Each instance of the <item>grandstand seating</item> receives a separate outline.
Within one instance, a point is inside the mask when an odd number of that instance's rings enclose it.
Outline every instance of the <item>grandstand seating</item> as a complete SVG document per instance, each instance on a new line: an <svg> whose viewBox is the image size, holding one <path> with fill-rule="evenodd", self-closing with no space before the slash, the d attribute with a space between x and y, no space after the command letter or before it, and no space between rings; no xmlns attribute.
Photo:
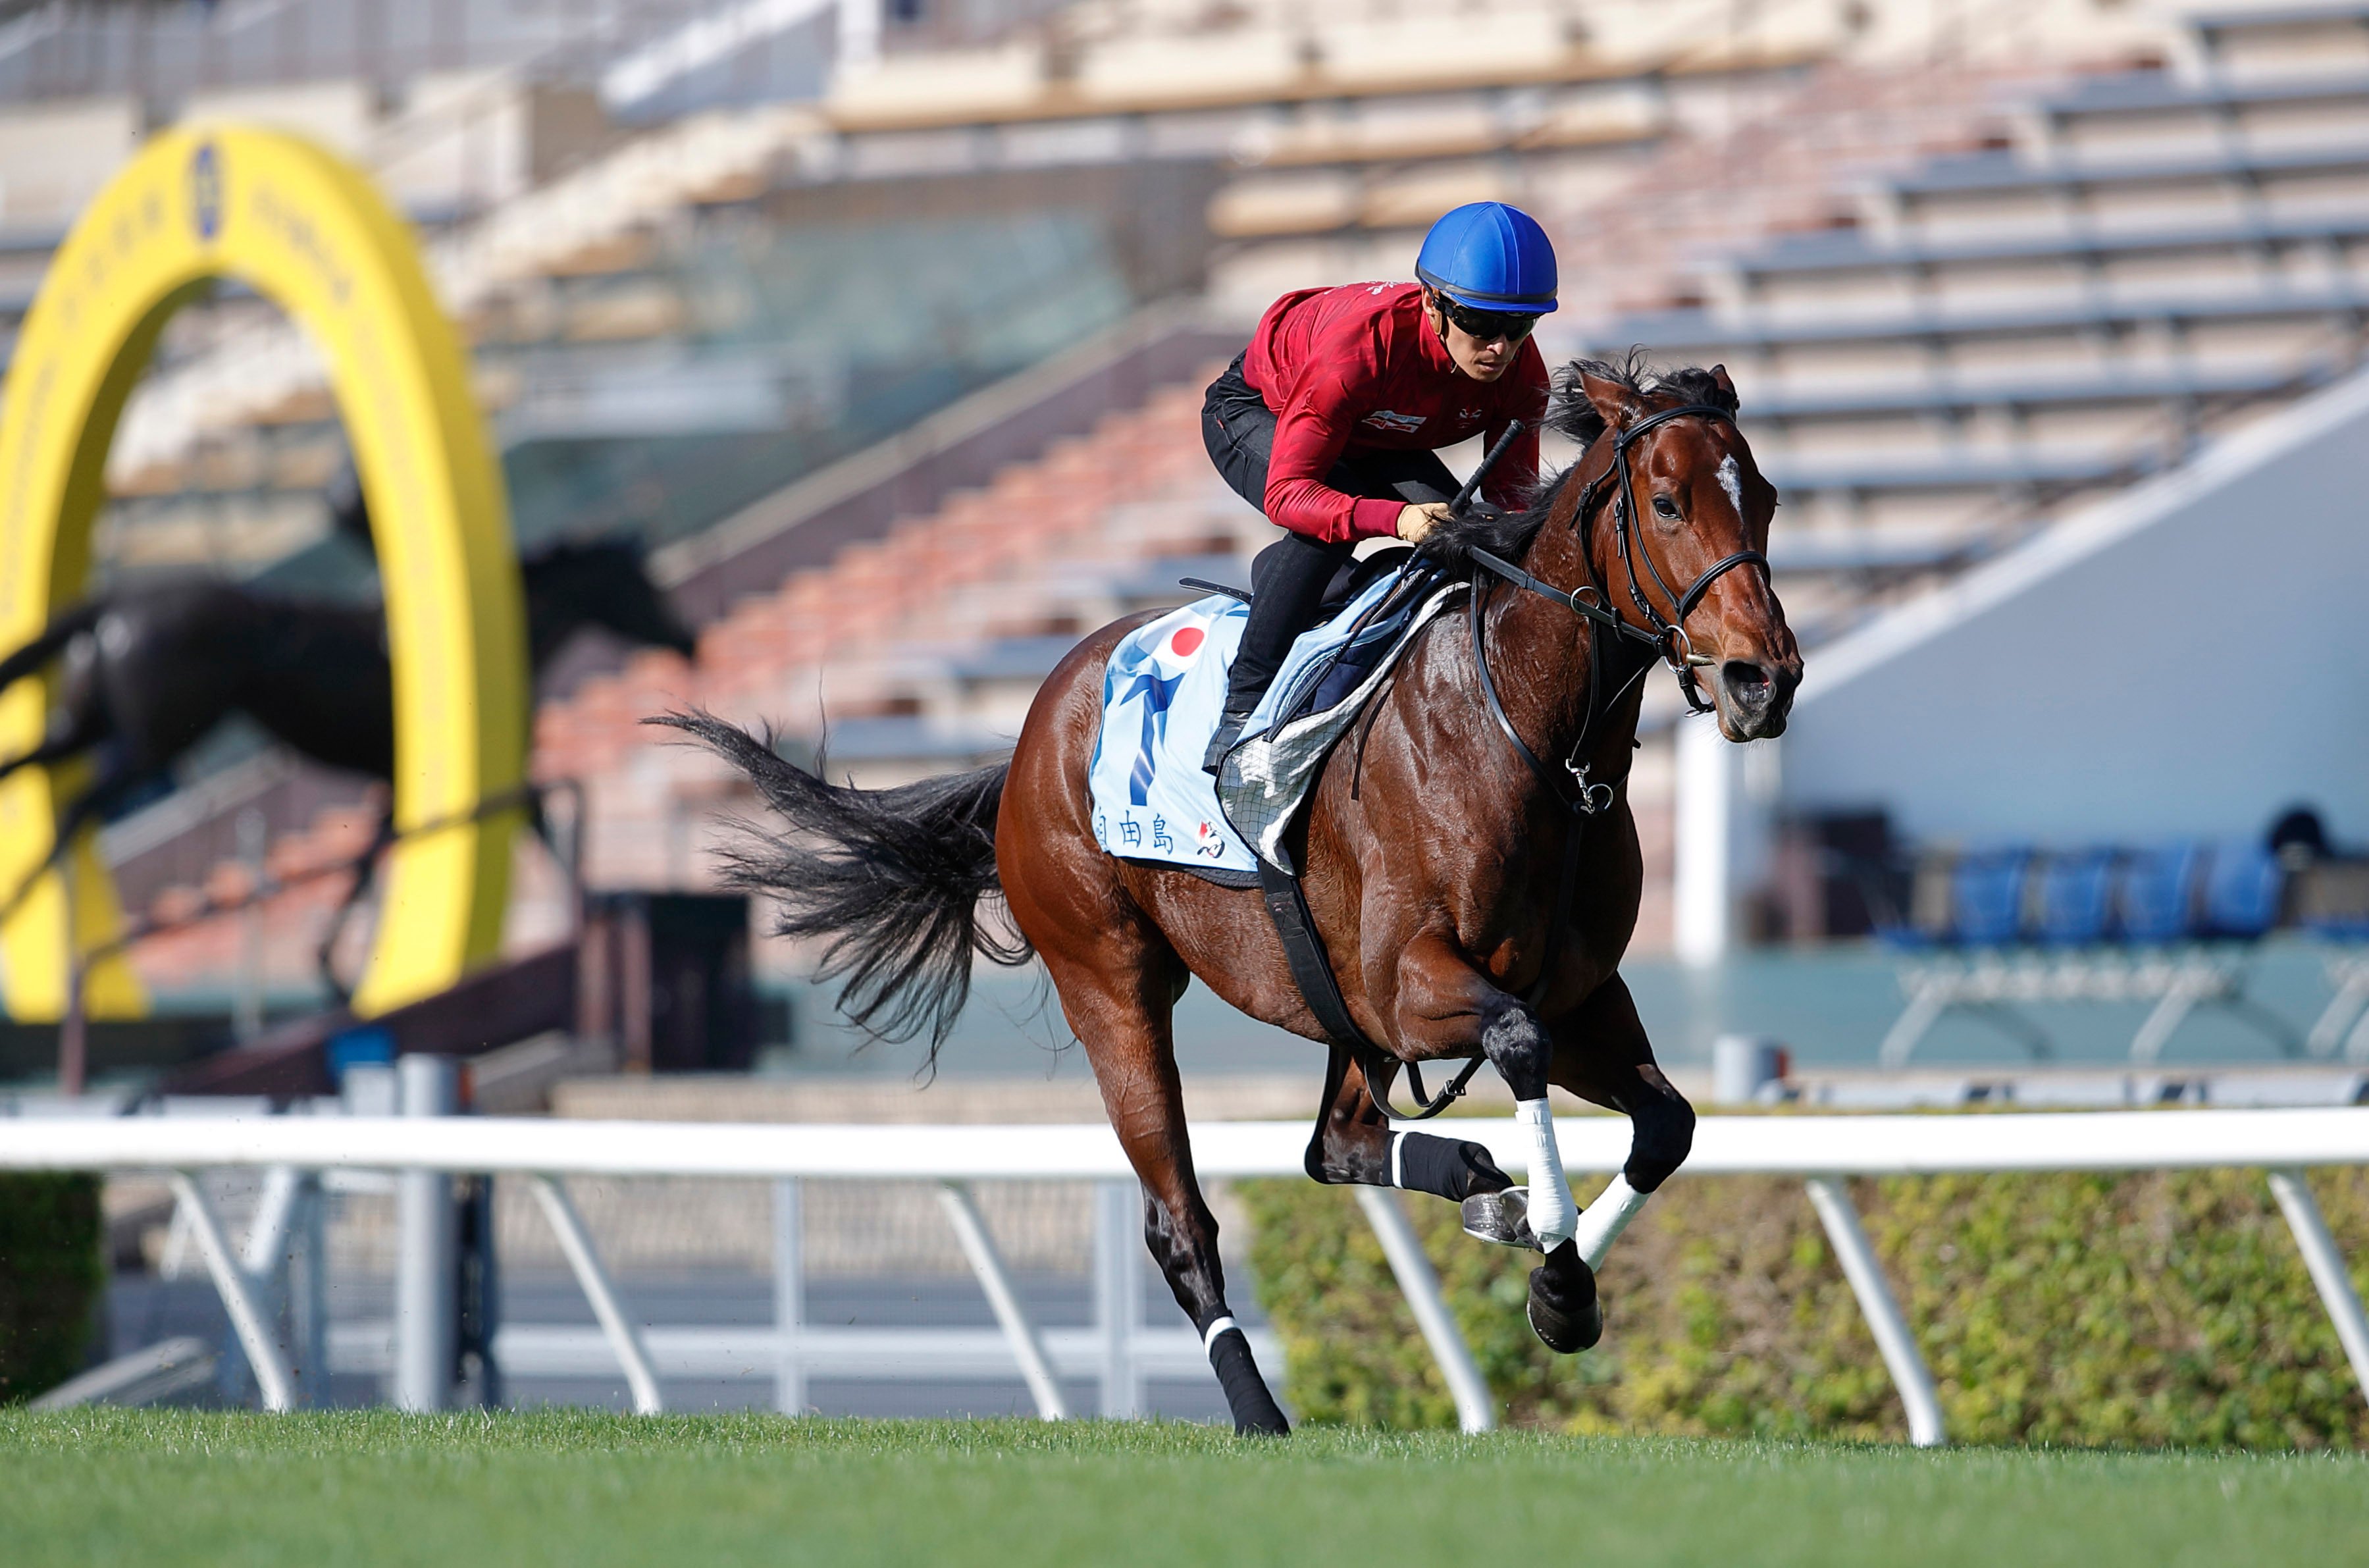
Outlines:
<svg viewBox="0 0 2369 1568"><path fill-rule="evenodd" d="M1988 142L1859 177L1825 224L1696 256L1677 308L1639 309L1590 327L1587 341L1608 349L1642 343L1672 361L1725 361L1744 391L1746 431L1791 508L1778 547L1797 625L1813 639L2135 478L2177 464L2207 441L2346 373L2361 361L2369 281L2358 270L2369 228L2369 74L2355 48L2361 6L2204 17L2187 26L2185 55L2223 63L2216 73L2149 68L2093 73L2037 88L1994 80Z"/></svg>
<svg viewBox="0 0 2369 1568"><path fill-rule="evenodd" d="M1219 258L1238 284L1269 292L1279 267L1296 281L1396 257L1407 230L1470 195L1503 192L1567 211L1670 133L1751 117L1791 89L1806 61L1918 40L1888 9L1867 40L1808 4L1764 7L1741 19L1723 6L1551 5L1500 0L1446 18L1398 16L1390 6L1246 7L1231 27L1153 6L1083 7L1061 28L982 52L898 54L839 82L822 107L698 114L496 208L438 244L446 296L486 348L480 393L521 434L616 434L616 417L579 412L623 404L731 430L781 407L778 396L720 397L720 381L754 387L765 367L675 357L658 372L604 369L601 345L679 343L708 327L690 304L698 280L668 265L666 236L709 203L745 200L778 184L899 176L921 170L1149 157L1244 159L1244 183L1219 196L1218 214L1259 208L1258 171L1331 179L1351 170L1359 187L1348 227L1381 237L1323 260L1301 248ZM254 325L176 357L132 407L114 456L122 559L258 567L304 531L303 483L335 459L317 365L292 330ZM352 82L276 89L238 108L305 123L395 175L431 166L454 114L514 111L518 86L484 77L414 86L399 121L377 126ZM1300 228L1322 205L1302 184L1266 204L1270 219ZM670 377L686 395L601 399L599 383ZM830 409L829 386L794 389L791 401ZM529 162L538 178L559 162L538 149ZM1594 160L1585 178L1567 169L1565 154ZM945 138L956 122L994 132ZM2020 8L1991 0L2005 22Z"/></svg>
<svg viewBox="0 0 2369 1568"><path fill-rule="evenodd" d="M704 203L761 189L779 153L815 126L810 113L785 108L709 113L651 132L501 201L483 215L430 231L429 255L448 306L481 344L478 394L498 417L515 406L522 434L618 434L622 401L627 424L748 428L750 398L726 406L718 395L733 381L754 390L776 429L830 389L771 363L686 366L680 351L654 376L647 358L622 372L613 365L621 350L683 346L692 316L687 300L697 280L653 237ZM233 289L216 303L177 317L152 376L130 406L111 456L113 563L205 564L250 573L288 554L287 531L266 535L256 551L237 551L220 521L275 510L292 515L317 538L322 511L311 493L341 451L318 357L276 313ZM200 521L200 555L173 546L169 530L194 514ZM704 393L667 410L657 384L670 377Z"/></svg>
<svg viewBox="0 0 2369 1568"><path fill-rule="evenodd" d="M2246 998L2244 950L2280 923L2287 879L2281 861L2259 844L2179 841L2126 851L2094 847L2045 853L2017 844L1929 857L1917 876L1945 883L1944 898L1913 898L1913 906L1947 909L1946 921L1921 925L1893 911L1880 924L1880 934L1898 954L1906 1004L1879 1053L1885 1067L1905 1067L1927 1031L1952 1011L1969 1012L2014 1036L2040 1059L2052 1049L2047 1034L2013 1009L2033 1002L2152 1003L2129 1047L2134 1062L2155 1062L2190 1013L2208 1005L2238 1016L2289 1056L2306 1045L2277 1017Z"/></svg>

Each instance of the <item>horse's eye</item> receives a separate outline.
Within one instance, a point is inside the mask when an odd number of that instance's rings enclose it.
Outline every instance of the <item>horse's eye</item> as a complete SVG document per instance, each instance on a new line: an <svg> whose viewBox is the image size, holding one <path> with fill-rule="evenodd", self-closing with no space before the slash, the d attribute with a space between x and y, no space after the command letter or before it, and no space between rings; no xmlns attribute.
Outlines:
<svg viewBox="0 0 2369 1568"><path fill-rule="evenodd" d="M1666 495L1656 495L1653 500L1654 508L1657 514L1663 518L1675 520L1680 516L1678 509L1673 500Z"/></svg>

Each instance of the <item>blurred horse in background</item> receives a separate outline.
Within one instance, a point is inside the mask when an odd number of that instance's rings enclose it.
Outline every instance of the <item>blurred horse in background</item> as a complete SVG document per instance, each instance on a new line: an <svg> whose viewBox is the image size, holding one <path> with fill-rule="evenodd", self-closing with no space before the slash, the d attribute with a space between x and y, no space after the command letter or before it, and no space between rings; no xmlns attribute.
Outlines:
<svg viewBox="0 0 2369 1568"><path fill-rule="evenodd" d="M282 597L221 580L195 579L134 587L79 602L55 616L38 637L0 659L0 691L58 660L55 705L40 746L0 762L0 779L27 765L52 766L95 752L95 779L59 812L50 857L0 905L4 920L82 829L167 779L174 763L232 714L244 714L289 748L328 766L391 782L395 762L393 673L379 607ZM580 628L601 626L629 641L693 654L696 638L649 578L637 540L555 544L521 561L530 660L541 670ZM353 528L340 508L339 532Z"/></svg>

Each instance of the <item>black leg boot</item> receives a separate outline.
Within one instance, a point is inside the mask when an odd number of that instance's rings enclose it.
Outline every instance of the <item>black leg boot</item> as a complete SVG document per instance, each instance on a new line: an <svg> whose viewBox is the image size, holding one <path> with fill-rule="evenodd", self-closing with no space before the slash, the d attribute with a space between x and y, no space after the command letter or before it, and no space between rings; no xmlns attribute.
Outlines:
<svg viewBox="0 0 2369 1568"><path fill-rule="evenodd" d="M1201 763L1204 771L1214 776L1219 773L1224 756L1238 743L1242 729L1255 708L1256 697L1253 698L1251 705L1238 710L1234 707L1230 696Z"/></svg>

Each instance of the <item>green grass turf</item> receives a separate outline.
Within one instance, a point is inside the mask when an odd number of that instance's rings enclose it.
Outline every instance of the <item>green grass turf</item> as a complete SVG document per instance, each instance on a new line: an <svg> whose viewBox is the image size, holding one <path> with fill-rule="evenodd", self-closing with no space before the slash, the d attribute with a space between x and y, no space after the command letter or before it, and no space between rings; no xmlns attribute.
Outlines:
<svg viewBox="0 0 2369 1568"><path fill-rule="evenodd" d="M41 1415L0 1411L0 1562L10 1564L323 1564L892 1563L1360 1564L1383 1562L1672 1564L2123 1564L2336 1563L2369 1562L2369 1463L2355 1457L1896 1449L1765 1443L1304 1431L1283 1442L1246 1442L1210 1428L1160 1424L879 1422L729 1416L637 1419L579 1412L411 1418L381 1412L298 1415L99 1411Z"/></svg>

